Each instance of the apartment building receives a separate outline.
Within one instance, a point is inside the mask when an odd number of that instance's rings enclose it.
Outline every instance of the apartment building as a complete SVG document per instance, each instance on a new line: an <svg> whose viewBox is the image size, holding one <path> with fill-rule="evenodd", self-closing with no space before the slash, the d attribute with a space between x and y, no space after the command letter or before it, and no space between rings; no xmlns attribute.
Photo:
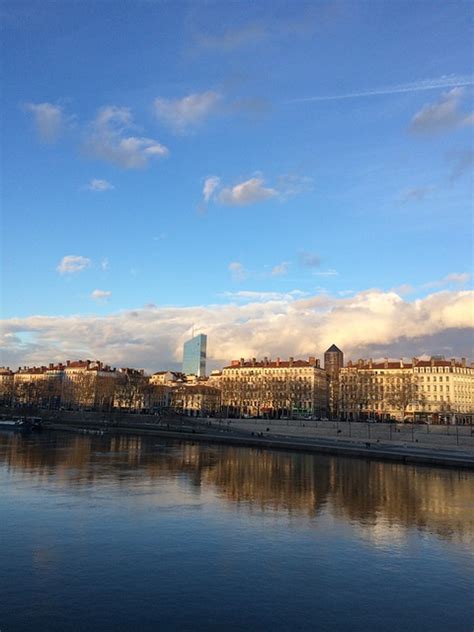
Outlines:
<svg viewBox="0 0 474 632"><path fill-rule="evenodd" d="M219 373L212 373L209 380L221 389L221 402L224 414L235 416L257 416L280 417L307 416L326 417L328 413L328 385L326 372L320 367L319 360L312 356L307 360L295 359L291 357L287 360L277 359L273 361L266 357L261 361L240 359L234 361Z"/></svg>
<svg viewBox="0 0 474 632"><path fill-rule="evenodd" d="M113 407L115 386L118 374L116 369L97 361L88 361L68 361L63 368L63 377L61 403L65 408L88 408L98 410L109 410Z"/></svg>
<svg viewBox="0 0 474 632"><path fill-rule="evenodd" d="M447 360L443 357L433 357L427 361L413 358L411 362L385 360L381 362L374 362L370 360L360 360L354 363L350 362L339 373L339 405L342 419L367 419L381 420L391 418L403 420L427 421L433 423L474 423L474 364L467 365L465 358Z"/></svg>
<svg viewBox="0 0 474 632"><path fill-rule="evenodd" d="M197 416L201 417L218 415L220 410L221 392L218 387L209 385L202 380L197 380L190 383L181 383L171 388L170 394L171 402L171 407L178 413L189 416Z"/></svg>

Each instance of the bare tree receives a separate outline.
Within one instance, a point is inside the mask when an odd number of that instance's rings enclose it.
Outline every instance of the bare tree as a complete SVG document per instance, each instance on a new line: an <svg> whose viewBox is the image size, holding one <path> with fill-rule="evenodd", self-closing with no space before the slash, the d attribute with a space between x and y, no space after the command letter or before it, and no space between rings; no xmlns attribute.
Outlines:
<svg viewBox="0 0 474 632"><path fill-rule="evenodd" d="M114 402L115 406L129 410L140 410L145 407L145 392L148 385L148 378L140 371L134 371L128 370L119 373L115 379Z"/></svg>
<svg viewBox="0 0 474 632"><path fill-rule="evenodd" d="M386 399L387 403L400 413L403 420L405 419L408 406L424 405L425 397L418 380L418 376L412 373L404 373L399 375L392 375L387 377L386 382Z"/></svg>

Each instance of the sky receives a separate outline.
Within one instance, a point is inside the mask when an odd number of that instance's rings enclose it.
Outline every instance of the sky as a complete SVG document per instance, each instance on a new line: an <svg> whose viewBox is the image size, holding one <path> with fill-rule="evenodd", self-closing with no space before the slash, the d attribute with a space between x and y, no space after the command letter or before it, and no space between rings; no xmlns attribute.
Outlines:
<svg viewBox="0 0 474 632"><path fill-rule="evenodd" d="M2 363L13 367L83 358L154 370L180 367L183 341L194 331L208 334L209 369L241 357L321 355L334 342L346 353L346 359L420 356L473 357L472 235L474 87L473 44L474 7L471 2L200 2L131 1L25 2L2 2L2 149L1 180L2 224L1 253Z"/></svg>

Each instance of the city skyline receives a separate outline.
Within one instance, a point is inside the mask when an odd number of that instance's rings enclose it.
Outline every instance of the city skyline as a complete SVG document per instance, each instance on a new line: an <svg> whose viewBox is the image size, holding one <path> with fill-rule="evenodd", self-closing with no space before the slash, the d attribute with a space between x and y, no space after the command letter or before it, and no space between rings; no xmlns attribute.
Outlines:
<svg viewBox="0 0 474 632"><path fill-rule="evenodd" d="M111 13L108 4L89 2L72 5L4 2L3 7L4 70L2 198L2 364L13 366L72 358L100 358L113 365L146 367L147 371L180 367L182 346L195 327L209 335L208 364L211 369L237 357L321 355L335 341L349 359L420 356L473 357L472 208L474 154L472 140L474 75L468 3L365 4L346 2L298 4L298 10L284 3L235 5L123 3Z"/></svg>
<svg viewBox="0 0 474 632"><path fill-rule="evenodd" d="M205 336L205 359L199 354L199 362L206 367L203 374L185 371L186 346L187 342L195 343L203 334L199 334L184 343L182 350L182 358L180 362L165 363L158 361L154 369L128 365L118 365L96 358L77 358L56 360L52 362L50 357L36 364L25 364L0 366L0 370L7 370L13 373L31 370L61 370L70 366L90 366L91 370L104 370L108 372L135 370L143 375L161 375L169 372L179 376L187 376L206 380L209 376L226 368L231 368L242 363L246 366L286 365L293 362L304 362L313 361L330 375L341 368L356 367L361 363L365 366L370 364L399 363L408 365L415 360L420 362L445 360L460 362L474 369L474 359L465 354L451 357L434 353L421 355L409 354L402 356L365 357L347 356L334 344L328 349L315 355L310 355L303 353L291 356L280 356L272 353L266 356L235 356L218 363L214 361L212 367L207 367L207 336ZM198 344L193 344L187 355L188 364L198 364L198 358L195 353ZM335 347L340 355L340 360L336 360L335 366L332 352Z"/></svg>

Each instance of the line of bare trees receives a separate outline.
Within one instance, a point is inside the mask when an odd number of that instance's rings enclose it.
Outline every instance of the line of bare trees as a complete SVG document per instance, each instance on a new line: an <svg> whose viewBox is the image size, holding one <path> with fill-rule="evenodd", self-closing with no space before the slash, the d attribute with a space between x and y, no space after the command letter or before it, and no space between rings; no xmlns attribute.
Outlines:
<svg viewBox="0 0 474 632"><path fill-rule="evenodd" d="M247 379L231 378L224 378L220 381L221 397L223 413L229 416L240 417L244 415L278 417L284 416L290 418L296 413L322 415L327 414L326 388L319 389L308 380L301 378L288 379L270 375L263 375Z"/></svg>
<svg viewBox="0 0 474 632"><path fill-rule="evenodd" d="M417 376L411 373L386 376L382 378L369 374L358 373L342 381L339 386L339 395L337 403L343 418L361 419L377 415L385 417L395 413L404 420L410 407L423 411L427 400Z"/></svg>

